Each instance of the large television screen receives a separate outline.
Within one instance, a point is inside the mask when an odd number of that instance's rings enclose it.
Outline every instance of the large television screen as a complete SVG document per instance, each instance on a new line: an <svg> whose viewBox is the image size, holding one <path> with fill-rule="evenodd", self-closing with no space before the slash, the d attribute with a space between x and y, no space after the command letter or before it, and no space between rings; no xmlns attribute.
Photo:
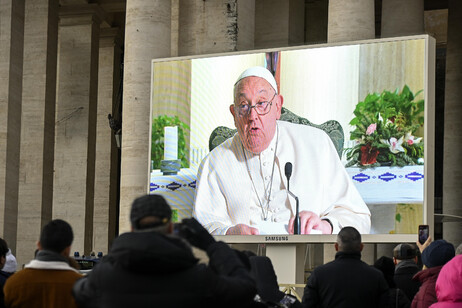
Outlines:
<svg viewBox="0 0 462 308"><path fill-rule="evenodd" d="M158 59L152 60L152 129L150 194L163 194L174 210L174 217L178 220L191 216L194 209L194 196L197 185L196 175L201 162L210 152L210 139L218 127L236 128L229 106L234 103L234 85L239 75L249 67L260 66L265 67L274 74L279 94L283 96L283 107L306 125L306 120L319 129L325 129L333 119L343 130L343 139L337 135L330 136L337 147L340 162L370 212L370 227L365 238L375 242L414 241L420 224L433 224L434 80L435 44L431 36L417 36L364 41L338 44L316 45L178 58ZM254 225L262 230L259 235L245 236L218 236L228 242L279 242L334 241L332 236L313 234L295 236L288 234L288 222L281 228L273 228L266 223ZM182 167L177 173L158 170L163 159L181 161ZM178 126L173 135L163 126ZM321 159L317 164L321 167L330 163ZM172 138L174 154L170 155ZM252 188L236 187L236 191ZM304 193L293 191L295 195Z"/></svg>

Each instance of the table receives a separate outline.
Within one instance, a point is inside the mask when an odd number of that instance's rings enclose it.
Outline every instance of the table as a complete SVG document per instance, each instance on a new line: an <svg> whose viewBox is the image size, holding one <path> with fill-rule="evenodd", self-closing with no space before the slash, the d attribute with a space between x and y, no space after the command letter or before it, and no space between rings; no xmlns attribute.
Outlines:
<svg viewBox="0 0 462 308"><path fill-rule="evenodd" d="M168 202L174 212L173 220L181 221L184 218L192 217L192 212L196 183L196 169L187 168L183 168L175 175L163 175L160 170L152 170L151 175L149 193L162 195Z"/></svg>
<svg viewBox="0 0 462 308"><path fill-rule="evenodd" d="M346 168L347 172L367 205L371 212L371 233L376 234L401 233L416 233L419 224L423 223L424 177L424 165L412 165L414 166L394 167L380 167L364 169L358 168Z"/></svg>
<svg viewBox="0 0 462 308"><path fill-rule="evenodd" d="M386 204L409 203L423 203L424 193L424 165L414 165L416 166L392 167L381 167L364 169L358 168L346 168L347 172L364 200L368 204Z"/></svg>

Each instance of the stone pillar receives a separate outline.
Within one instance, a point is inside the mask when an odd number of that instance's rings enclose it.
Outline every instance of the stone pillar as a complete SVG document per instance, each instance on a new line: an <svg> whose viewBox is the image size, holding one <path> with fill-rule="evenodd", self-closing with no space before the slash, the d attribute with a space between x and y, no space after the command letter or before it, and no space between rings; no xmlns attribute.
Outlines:
<svg viewBox="0 0 462 308"><path fill-rule="evenodd" d="M398 0L382 0L382 7L381 30L381 37L388 37L409 35L420 34L424 34L424 0L408 0L404 1Z"/></svg>
<svg viewBox="0 0 462 308"><path fill-rule="evenodd" d="M179 35L179 0L172 0L171 3L171 56L174 57L178 56L178 49L179 43L178 45Z"/></svg>
<svg viewBox="0 0 462 308"><path fill-rule="evenodd" d="M58 80L56 110L55 143L53 214L53 218L60 218L66 220L72 225L74 232L73 250L88 253L92 247L92 239L94 196L96 124L98 79L99 26L100 20L96 11L87 11L79 14L77 8L69 7L61 7L60 14L58 73Z"/></svg>
<svg viewBox="0 0 462 308"><path fill-rule="evenodd" d="M19 165L21 120L22 90L23 58L24 26L24 16L25 4L24 0L0 0L0 123L0 236L6 240L12 251L16 252L17 218L18 209Z"/></svg>
<svg viewBox="0 0 462 308"><path fill-rule="evenodd" d="M328 17L328 0L314 0L310 1L305 1L305 44L326 43L327 41Z"/></svg>
<svg viewBox="0 0 462 308"><path fill-rule="evenodd" d="M37 0L35 1L26 1L25 12L24 41L24 60L23 77L21 139L20 168L18 207L18 233L17 237L18 245L16 255L19 265L26 263L33 258L37 240L44 224L51 220L52 216L53 180L55 113L57 53L58 17L59 0Z"/></svg>
<svg viewBox="0 0 462 308"><path fill-rule="evenodd" d="M95 178L94 212L93 219L93 251L106 254L112 241L116 234L117 191L118 157L118 151L114 136L108 123L108 114L114 115L119 113L114 110L118 108L118 96L120 84L121 46L121 40L119 29L115 28L102 28L100 33L99 54L98 91L97 122L96 145Z"/></svg>
<svg viewBox="0 0 462 308"><path fill-rule="evenodd" d="M178 55L190 55L254 49L255 13L255 0L235 0L201 1L179 0L179 40Z"/></svg>
<svg viewBox="0 0 462 308"><path fill-rule="evenodd" d="M125 232L130 230L129 212L131 204L135 198L148 192L150 165L150 123L151 111L150 100L151 78L151 61L156 58L169 57L171 49L171 0L165 0L148 1L142 0L127 0L126 11L125 46L122 131L122 150L120 200L119 231Z"/></svg>
<svg viewBox="0 0 462 308"><path fill-rule="evenodd" d="M370 0L329 0L328 25L328 42L337 42L358 40L371 39L375 38L375 24L374 1Z"/></svg>
<svg viewBox="0 0 462 308"><path fill-rule="evenodd" d="M444 147L443 170L443 214L449 214L462 216L462 208L461 204L462 196L462 177L460 176L462 172L461 156L462 146L462 134L460 128L460 120L462 117L462 105L461 101L462 93L462 31L462 2L455 0L448 0L448 35L446 65L445 97L444 118ZM462 223L458 222L448 222L443 224L443 238L457 246L462 242Z"/></svg>
<svg viewBox="0 0 462 308"><path fill-rule="evenodd" d="M263 48L280 47L300 45L304 44L305 10L305 0L291 0L287 1L275 0L255 0L255 49Z"/></svg>

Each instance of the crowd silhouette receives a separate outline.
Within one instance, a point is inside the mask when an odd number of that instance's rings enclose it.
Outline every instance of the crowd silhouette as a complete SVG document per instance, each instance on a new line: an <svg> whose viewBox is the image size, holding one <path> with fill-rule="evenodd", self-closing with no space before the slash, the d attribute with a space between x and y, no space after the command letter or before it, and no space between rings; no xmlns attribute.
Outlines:
<svg viewBox="0 0 462 308"><path fill-rule="evenodd" d="M0 238L0 308L41 307L45 308L66 307L272 307L398 307L402 308L451 307L462 307L462 244L457 248L444 240L428 240L422 244L401 243L393 249L393 258L385 256L379 257L372 267L361 260L362 243L360 233L353 227L343 227L338 234L335 248L337 252L333 261L315 268L308 278L301 303L293 296L281 292L273 266L269 258L244 251L236 251L223 242L216 241L196 219L190 217L175 225L172 221L172 210L163 197L156 195L147 195L136 199L132 205L130 216L132 231L122 234L115 239L108 254L101 259L90 272L83 275L79 270L79 265L70 255L73 238L72 226L59 218L46 224L40 234L34 259L17 272L16 260L6 242ZM200 263L193 253L192 246L207 253L209 260L208 264Z"/></svg>

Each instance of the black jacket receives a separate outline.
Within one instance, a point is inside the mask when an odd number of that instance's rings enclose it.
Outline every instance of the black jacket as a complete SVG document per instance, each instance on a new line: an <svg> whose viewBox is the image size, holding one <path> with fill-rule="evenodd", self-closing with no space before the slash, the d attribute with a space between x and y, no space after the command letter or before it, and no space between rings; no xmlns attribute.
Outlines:
<svg viewBox="0 0 462 308"><path fill-rule="evenodd" d="M405 294L401 289L391 288L388 291L384 305L385 308L408 308L411 306L411 302Z"/></svg>
<svg viewBox="0 0 462 308"><path fill-rule="evenodd" d="M411 280L418 271L419 273L419 269L416 263L412 260L403 260L396 265L395 269L394 280L396 287L404 291L406 295L411 302L418 291L421 285L419 281Z"/></svg>
<svg viewBox="0 0 462 308"><path fill-rule="evenodd" d="M73 293L80 307L101 307L122 308L133 307L139 308L146 307L244 307L251 303L256 293L255 282L234 251L222 242L213 243L208 247L209 265L199 264L188 244L178 237L164 235L152 232L134 232L123 234L115 240L110 252L92 271L87 278L79 279L74 286Z"/></svg>
<svg viewBox="0 0 462 308"><path fill-rule="evenodd" d="M0 308L1 308L5 307L4 302L4 295L3 288L6 282L6 280L14 273L10 273L6 272L0 270Z"/></svg>
<svg viewBox="0 0 462 308"><path fill-rule="evenodd" d="M360 260L362 254L358 253L350 253L338 252L335 257L335 260L324 265L317 267L309 277L304 292L302 307L327 307L331 308L340 307L353 307L358 308L362 307L369 308L382 306L381 301L385 301L387 294L388 286L382 272L368 265L364 262Z"/></svg>

